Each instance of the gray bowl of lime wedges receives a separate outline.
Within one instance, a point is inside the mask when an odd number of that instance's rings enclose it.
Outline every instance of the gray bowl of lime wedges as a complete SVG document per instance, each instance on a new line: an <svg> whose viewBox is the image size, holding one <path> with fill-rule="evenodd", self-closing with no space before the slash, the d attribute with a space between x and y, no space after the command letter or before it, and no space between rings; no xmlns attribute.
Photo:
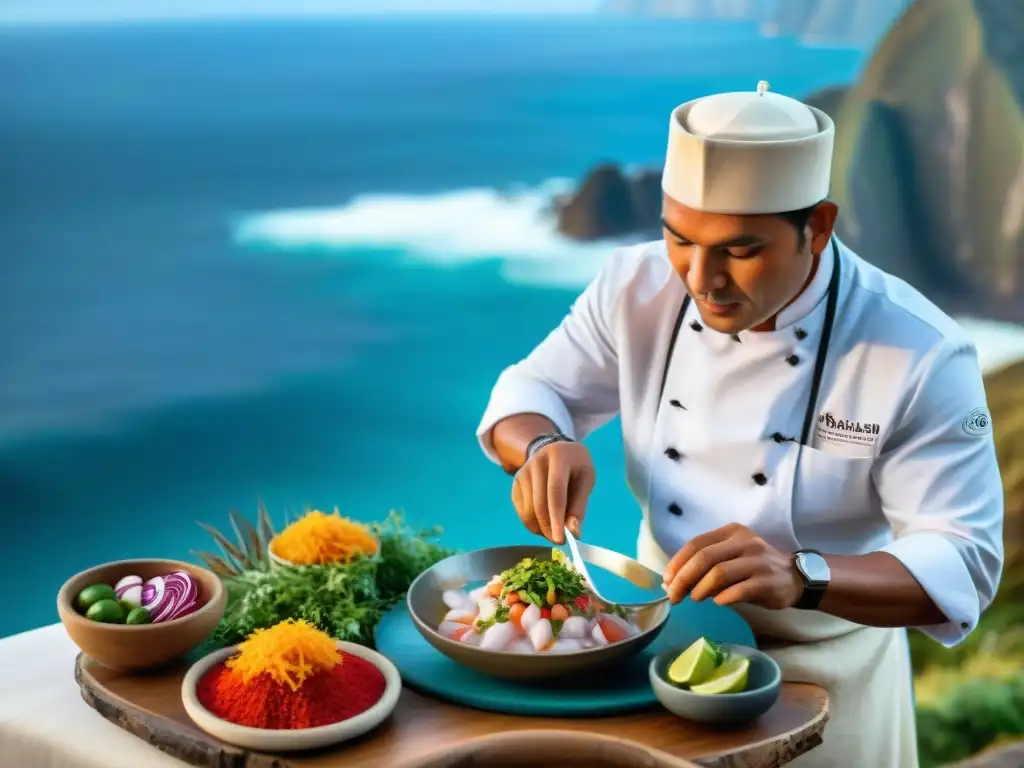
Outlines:
<svg viewBox="0 0 1024 768"><path fill-rule="evenodd" d="M729 644L716 644L702 638L686 648L676 647L665 651L653 658L649 666L649 676L656 698L669 711L682 718L701 723L727 725L751 721L768 711L777 701L781 693L782 675L778 664L768 655L751 647Z"/></svg>

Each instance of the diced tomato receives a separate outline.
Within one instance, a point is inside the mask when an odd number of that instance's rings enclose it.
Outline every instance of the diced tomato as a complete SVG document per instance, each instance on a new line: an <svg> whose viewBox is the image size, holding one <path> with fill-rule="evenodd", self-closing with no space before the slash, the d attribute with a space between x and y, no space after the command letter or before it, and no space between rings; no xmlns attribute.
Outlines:
<svg viewBox="0 0 1024 768"><path fill-rule="evenodd" d="M566 607L561 604L556 604L551 607L550 616L552 621L564 621L569 617L569 613Z"/></svg>
<svg viewBox="0 0 1024 768"><path fill-rule="evenodd" d="M521 602L521 599L518 592L512 591L507 594L506 599L506 604L510 606L514 605Z"/></svg>
<svg viewBox="0 0 1024 768"><path fill-rule="evenodd" d="M464 616L460 616L456 618L451 619L451 621L462 624L468 625L472 625L475 619L475 617L471 614Z"/></svg>
<svg viewBox="0 0 1024 768"><path fill-rule="evenodd" d="M471 631L472 627L466 626L456 630L452 633L451 638L457 641L461 641L464 635L470 631Z"/></svg>
<svg viewBox="0 0 1024 768"><path fill-rule="evenodd" d="M540 608L541 618L547 619L551 619L551 609L547 606Z"/></svg>
<svg viewBox="0 0 1024 768"><path fill-rule="evenodd" d="M499 582L488 585L487 589L488 593L491 597L498 598L504 585Z"/></svg>
<svg viewBox="0 0 1024 768"><path fill-rule="evenodd" d="M584 595L580 595L574 600L574 604L577 609L583 612L587 612L590 602L589 596Z"/></svg>
<svg viewBox="0 0 1024 768"><path fill-rule="evenodd" d="M509 619L511 623L519 629L522 629L521 619L527 607L527 604L523 602L517 602L510 607L509 612Z"/></svg>

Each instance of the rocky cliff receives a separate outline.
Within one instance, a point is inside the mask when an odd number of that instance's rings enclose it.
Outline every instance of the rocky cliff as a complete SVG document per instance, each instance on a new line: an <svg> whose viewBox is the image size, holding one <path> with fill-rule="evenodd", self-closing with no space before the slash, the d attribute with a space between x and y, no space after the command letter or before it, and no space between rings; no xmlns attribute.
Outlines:
<svg viewBox="0 0 1024 768"><path fill-rule="evenodd" d="M1024 17L1024 2L1013 15L1004 9L985 15L969 0L918 0L883 39L859 82L826 106L836 121L837 131L831 195L841 205L840 236L864 257L902 277L954 311L971 311L1024 323L1024 286L1021 281L1024 256L1024 113L1012 85L1015 75L1009 56L998 60L989 50L1000 46L1006 17Z"/></svg>
<svg viewBox="0 0 1024 768"><path fill-rule="evenodd" d="M837 129L831 196L841 205L838 229L843 240L869 261L909 281L949 311L1024 323L1024 84L1024 2L1010 4L999 0L916 0L882 39L858 83L812 95L807 99L833 116ZM643 188L607 164L584 180L580 195L560 201L560 230L569 236L583 238L656 230L660 208L647 187L658 171L647 173ZM594 221L610 209L616 210L603 223Z"/></svg>

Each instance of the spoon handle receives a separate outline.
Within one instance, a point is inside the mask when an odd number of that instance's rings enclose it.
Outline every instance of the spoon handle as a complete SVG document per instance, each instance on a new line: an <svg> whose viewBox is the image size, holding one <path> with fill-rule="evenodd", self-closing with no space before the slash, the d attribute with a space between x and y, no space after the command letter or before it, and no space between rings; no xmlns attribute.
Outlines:
<svg viewBox="0 0 1024 768"><path fill-rule="evenodd" d="M588 572L585 561L580 553L575 536L566 527L565 532L565 538L570 550L574 568L583 577L590 589L600 599L604 600L597 592L596 587Z"/></svg>

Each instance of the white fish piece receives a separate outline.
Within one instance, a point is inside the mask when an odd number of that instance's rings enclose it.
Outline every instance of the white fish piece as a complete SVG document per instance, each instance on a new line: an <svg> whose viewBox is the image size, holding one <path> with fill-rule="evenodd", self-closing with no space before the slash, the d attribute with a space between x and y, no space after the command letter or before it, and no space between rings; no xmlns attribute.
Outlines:
<svg viewBox="0 0 1024 768"><path fill-rule="evenodd" d="M475 601L470 600L468 594L460 590L447 590L442 595L442 599L448 608L452 610L472 610L475 605Z"/></svg>
<svg viewBox="0 0 1024 768"><path fill-rule="evenodd" d="M471 602L474 606L482 599L488 596L488 591L487 584L474 589L469 592L468 597Z"/></svg>
<svg viewBox="0 0 1024 768"><path fill-rule="evenodd" d="M547 652L552 653L571 653L581 651L583 647L580 640L569 638L563 638L560 636Z"/></svg>
<svg viewBox="0 0 1024 768"><path fill-rule="evenodd" d="M524 631L529 633L532 628L541 618L541 613L539 608L535 605L531 603L527 607L520 618L520 622Z"/></svg>
<svg viewBox="0 0 1024 768"><path fill-rule="evenodd" d="M461 643L473 646L478 646L482 643L483 634L478 632L475 629L471 629L471 631L464 633L460 639Z"/></svg>
<svg viewBox="0 0 1024 768"><path fill-rule="evenodd" d="M461 609L453 609L446 614L443 621L460 622L466 624L470 624L475 617L475 613L472 611Z"/></svg>
<svg viewBox="0 0 1024 768"><path fill-rule="evenodd" d="M512 641L509 645L506 650L517 653L526 654L533 654L535 651L531 641L526 636L521 636Z"/></svg>
<svg viewBox="0 0 1024 768"><path fill-rule="evenodd" d="M531 642L535 650L539 652L546 650L553 640L553 632L551 622L547 619L541 618L532 626L528 633Z"/></svg>
<svg viewBox="0 0 1024 768"><path fill-rule="evenodd" d="M598 643L589 636L579 640L582 649L587 649L595 647Z"/></svg>
<svg viewBox="0 0 1024 768"><path fill-rule="evenodd" d="M609 643L602 630L599 624L595 624L592 630L591 636L597 647L603 646L607 646Z"/></svg>
<svg viewBox="0 0 1024 768"><path fill-rule="evenodd" d="M442 621L438 627L438 632L445 637L451 638L456 631L461 629L465 629L468 625L458 622Z"/></svg>
<svg viewBox="0 0 1024 768"><path fill-rule="evenodd" d="M494 616L498 607L498 602L495 598L487 597L478 602L478 617L484 621L488 620Z"/></svg>
<svg viewBox="0 0 1024 768"><path fill-rule="evenodd" d="M579 639L587 637L591 631L589 623L586 618L579 616L571 616L565 620L559 633L559 638L575 639Z"/></svg>
<svg viewBox="0 0 1024 768"><path fill-rule="evenodd" d="M496 623L487 629L483 634L479 647L486 650L499 651L505 650L509 644L514 639L515 633L514 628L510 622L504 622L502 623Z"/></svg>

